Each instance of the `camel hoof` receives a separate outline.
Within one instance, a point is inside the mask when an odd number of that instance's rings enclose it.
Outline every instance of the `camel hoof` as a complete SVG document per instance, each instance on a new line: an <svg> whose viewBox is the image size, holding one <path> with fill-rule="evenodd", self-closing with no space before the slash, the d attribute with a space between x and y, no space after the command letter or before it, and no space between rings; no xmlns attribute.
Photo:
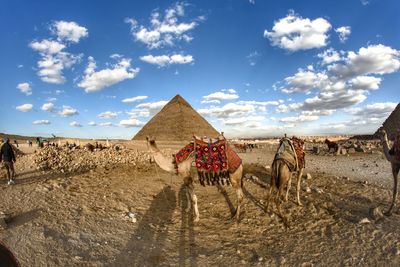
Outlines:
<svg viewBox="0 0 400 267"><path fill-rule="evenodd" d="M300 202L296 203L299 205L297 206L303 207L303 204Z"/></svg>
<svg viewBox="0 0 400 267"><path fill-rule="evenodd" d="M199 222L200 218L199 220L199 217L197 217L193 220L195 223Z"/></svg>
<svg viewBox="0 0 400 267"><path fill-rule="evenodd" d="M185 211L186 213L190 212L191 208L189 207L185 209Z"/></svg>

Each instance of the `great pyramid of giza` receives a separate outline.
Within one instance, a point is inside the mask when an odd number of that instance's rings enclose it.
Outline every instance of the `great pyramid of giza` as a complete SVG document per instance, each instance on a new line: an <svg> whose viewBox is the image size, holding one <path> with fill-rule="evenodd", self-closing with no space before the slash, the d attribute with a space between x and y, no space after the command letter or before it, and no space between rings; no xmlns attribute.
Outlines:
<svg viewBox="0 0 400 267"><path fill-rule="evenodd" d="M383 126L387 133L389 138L393 138L396 134L398 129L400 129L400 103L399 103L383 124ZM374 134L377 135L377 133Z"/></svg>
<svg viewBox="0 0 400 267"><path fill-rule="evenodd" d="M145 140L147 136L154 136L157 140L170 141L187 141L191 140L194 134L198 136L205 136L216 137L220 133L212 126L198 113L194 110L188 102L179 95L177 95L173 98L134 136L132 140Z"/></svg>

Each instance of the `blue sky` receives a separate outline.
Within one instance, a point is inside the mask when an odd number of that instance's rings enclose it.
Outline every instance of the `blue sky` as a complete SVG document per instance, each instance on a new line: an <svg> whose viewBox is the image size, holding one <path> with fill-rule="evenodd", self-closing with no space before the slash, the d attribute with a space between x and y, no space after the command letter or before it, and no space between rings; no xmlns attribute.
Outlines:
<svg viewBox="0 0 400 267"><path fill-rule="evenodd" d="M400 66L400 29L398 25L399 1L356 0L344 1L262 1L256 0L212 1L24 1L2 1L0 12L0 22L3 27L0 48L2 52L0 88L2 95L0 99L0 132L28 135L51 135L94 138L130 138L171 98L179 93L217 129L232 137L240 136L247 137L278 135L284 133L302 135L346 133L350 134L374 132L399 102Z"/></svg>

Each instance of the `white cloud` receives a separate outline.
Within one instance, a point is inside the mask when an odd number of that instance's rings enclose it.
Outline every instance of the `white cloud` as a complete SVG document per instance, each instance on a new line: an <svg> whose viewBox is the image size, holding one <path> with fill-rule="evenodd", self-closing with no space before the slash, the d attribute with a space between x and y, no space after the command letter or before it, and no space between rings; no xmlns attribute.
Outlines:
<svg viewBox="0 0 400 267"><path fill-rule="evenodd" d="M74 121L70 123L70 126L75 127L81 127L83 126L79 123L75 121Z"/></svg>
<svg viewBox="0 0 400 267"><path fill-rule="evenodd" d="M114 65L110 68L104 69L96 72L96 63L92 57L88 57L89 63L85 71L85 75L82 80L82 81L78 83L78 87L84 88L87 93L92 92L100 91L102 89L123 81L126 79L131 79L135 77L139 72L139 68L132 69L131 66L130 59L121 58L118 63Z"/></svg>
<svg viewBox="0 0 400 267"><path fill-rule="evenodd" d="M41 80L48 83L60 84L65 82L65 78L63 75L63 70L70 68L81 60L83 54L75 55L62 51L66 48L66 44L62 42L65 41L75 43L79 42L79 39L87 36L88 34L86 28L80 26L74 22L56 21L50 27L51 32L58 37L57 41L49 39L45 39L40 41L32 41L29 45L32 49L40 53L41 57L37 64L39 69L37 73Z"/></svg>
<svg viewBox="0 0 400 267"><path fill-rule="evenodd" d="M144 122L141 121L137 119L131 118L132 119L122 120L121 120L119 124L122 126L127 127L139 127L144 125Z"/></svg>
<svg viewBox="0 0 400 267"><path fill-rule="evenodd" d="M384 45L380 44L376 45L371 45L367 47L363 47L359 49L358 53L352 52L353 51L348 52L347 58L345 60L345 64L336 64L329 66L328 70L332 71L335 74L340 77L345 78L353 77L363 75L374 74L378 74L382 75L385 74L392 73L399 70L400 66L400 51Z"/></svg>
<svg viewBox="0 0 400 267"><path fill-rule="evenodd" d="M145 109L133 109L130 111L126 112L126 114L128 114L130 118L147 117L151 116L150 115L150 111Z"/></svg>
<svg viewBox="0 0 400 267"><path fill-rule="evenodd" d="M298 110L302 105L301 103L292 103L288 105L284 104L280 104L275 110L276 113L286 113L294 110Z"/></svg>
<svg viewBox="0 0 400 267"><path fill-rule="evenodd" d="M102 122L104 123L99 123L99 126L106 127L114 127L115 125L113 123L109 122Z"/></svg>
<svg viewBox="0 0 400 267"><path fill-rule="evenodd" d="M348 38L348 37L351 33L351 27L349 26L341 26L343 27L336 28L335 31L338 35L340 40L340 42L344 43Z"/></svg>
<svg viewBox="0 0 400 267"><path fill-rule="evenodd" d="M156 113L162 109L168 102L163 100L161 101L153 102L143 103L136 106L136 108L140 109L144 112L148 112L151 116L152 115Z"/></svg>
<svg viewBox="0 0 400 267"><path fill-rule="evenodd" d="M27 112L32 110L33 106L32 104L22 104L24 105L17 106L16 109L22 112Z"/></svg>
<svg viewBox="0 0 400 267"><path fill-rule="evenodd" d="M311 70L305 71L301 69L294 75L284 79L284 84L278 88L283 92L288 93L293 93L297 92L311 94L314 89L317 95L308 98L302 103L296 103L296 108L305 111L323 111L334 110L351 107L364 101L372 90L378 90L382 79L372 75L381 75L399 71L400 67L400 51L394 49L380 44L361 48L357 53L353 52L341 52L346 56L340 59L341 62L328 65L325 70L318 72ZM291 110L286 105L282 105L277 108L276 112L287 112ZM318 56L324 59L324 53Z"/></svg>
<svg viewBox="0 0 400 267"><path fill-rule="evenodd" d="M227 90L220 90L222 91L212 93L208 95L201 97L204 99L200 102L203 103L220 103L220 101L238 99L239 97L234 89L229 89Z"/></svg>
<svg viewBox="0 0 400 267"><path fill-rule="evenodd" d="M36 120L32 122L32 124L37 125L48 125L52 123L48 120Z"/></svg>
<svg viewBox="0 0 400 267"><path fill-rule="evenodd" d="M323 92L312 98L306 99L301 107L302 110L333 110L337 109L346 108L362 102L367 98L364 90L339 90L341 91L327 92Z"/></svg>
<svg viewBox="0 0 400 267"><path fill-rule="evenodd" d="M126 18L124 22L130 24L131 33L136 41L143 43L150 49L159 48L166 46L173 46L178 41L190 42L193 38L189 32L199 25L197 21L204 21L204 17L199 17L196 22L195 20L187 22L177 22L181 18L185 16L185 3L179 2L173 6L165 10L164 18L160 18L162 17L159 11L153 11L151 14L150 23L150 27L139 26L137 20L130 18Z"/></svg>
<svg viewBox="0 0 400 267"><path fill-rule="evenodd" d="M322 53L320 53L319 52L318 57L322 59L322 63L323 65L330 64L334 62L342 60L340 55L335 49L331 48L330 48L326 50Z"/></svg>
<svg viewBox="0 0 400 267"><path fill-rule="evenodd" d="M194 60L192 55L187 55L175 54L173 55L164 55L158 56L148 55L140 57L140 61L141 60L150 64L158 65L159 67L163 67L174 64L188 64L193 62Z"/></svg>
<svg viewBox="0 0 400 267"><path fill-rule="evenodd" d="M390 102L383 102L379 103L376 103L370 104L362 108L355 108L350 110L349 112L353 115L363 118L375 118L383 121L383 120L387 118L396 107L398 103Z"/></svg>
<svg viewBox="0 0 400 267"><path fill-rule="evenodd" d="M379 103L375 103L369 104L365 106L357 108L352 108L345 111L354 116L350 120L339 122L329 124L321 125L321 128L334 133L367 134L371 134L375 132L377 128L381 126L384 121L390 114L394 110L398 103L390 102L383 102Z"/></svg>
<svg viewBox="0 0 400 267"><path fill-rule="evenodd" d="M48 97L47 100L47 101L52 102L57 101L57 98L52 97Z"/></svg>
<svg viewBox="0 0 400 267"><path fill-rule="evenodd" d="M117 112L105 111L107 112L103 112L98 115L99 118L106 119L111 119L117 117L118 113Z"/></svg>
<svg viewBox="0 0 400 267"><path fill-rule="evenodd" d="M97 123L93 121L92 121L87 124L90 126L97 126Z"/></svg>
<svg viewBox="0 0 400 267"><path fill-rule="evenodd" d="M254 105L246 104L242 105L234 103L229 103L221 107L212 107L204 109L199 109L198 112L202 115L206 116L210 116L220 118L226 118L233 117L246 116L256 111L256 109Z"/></svg>
<svg viewBox="0 0 400 267"><path fill-rule="evenodd" d="M349 81L350 84L352 89L357 90L375 90L379 89L379 86L382 79L380 78L369 76L359 76L354 78Z"/></svg>
<svg viewBox="0 0 400 267"><path fill-rule="evenodd" d="M224 119L220 119L221 123L222 123L225 125L239 125L248 126L250 123L253 127L255 124L255 122L260 122L264 120L266 118L263 116L246 116L244 117L232 118Z"/></svg>
<svg viewBox="0 0 400 267"><path fill-rule="evenodd" d="M278 101L256 101L250 100L252 101L238 101L237 104L249 104L259 106L277 106L281 103Z"/></svg>
<svg viewBox="0 0 400 267"><path fill-rule="evenodd" d="M66 46L63 44L59 42L45 39L41 41L35 41L31 42L29 46L34 50L35 50L42 54L47 55L51 55L56 54L62 51Z"/></svg>
<svg viewBox="0 0 400 267"><path fill-rule="evenodd" d="M314 121L319 119L319 116L313 115L307 115L301 114L297 116L296 116L281 118L280 120L281 122L290 123L300 123L305 122Z"/></svg>
<svg viewBox="0 0 400 267"><path fill-rule="evenodd" d="M32 89L30 85L31 84L24 82L26 83L19 83L16 88L20 90L23 93L27 95L27 96L32 95Z"/></svg>
<svg viewBox="0 0 400 267"><path fill-rule="evenodd" d="M55 21L52 26L51 29L56 36L57 36L59 41L67 41L75 43L78 43L80 39L88 36L88 32L86 28L78 25L76 22L70 21L72 22L62 21Z"/></svg>
<svg viewBox="0 0 400 267"><path fill-rule="evenodd" d="M147 99L149 97L147 96L135 96L137 97L127 98L122 100L123 103L131 103Z"/></svg>
<svg viewBox="0 0 400 267"><path fill-rule="evenodd" d="M361 4L365 6L368 5L369 5L370 1L368 0L361 0Z"/></svg>
<svg viewBox="0 0 400 267"><path fill-rule="evenodd" d="M318 48L326 46L328 37L327 33L331 27L330 23L326 20L322 18L318 18L314 20L311 20L307 18L303 19L302 17L298 16L291 11L287 16L275 22L271 31L264 30L264 36L270 40L273 46L277 46L290 51L306 50L307 49Z"/></svg>
<svg viewBox="0 0 400 267"><path fill-rule="evenodd" d="M62 108L62 110L57 113L62 117L68 117L76 115L80 114L79 113L77 110L69 106L65 106L65 104Z"/></svg>
<svg viewBox="0 0 400 267"><path fill-rule="evenodd" d="M249 3L254 5L255 4L255 0L249 0Z"/></svg>
<svg viewBox="0 0 400 267"><path fill-rule="evenodd" d="M251 66L255 66L257 62L261 55L261 54L256 51L255 51L251 53L245 58L247 58L249 63Z"/></svg>
<svg viewBox="0 0 400 267"><path fill-rule="evenodd" d="M46 103L42 105L41 109L44 111L52 112L54 108L54 104L50 102L51 103Z"/></svg>
<svg viewBox="0 0 400 267"><path fill-rule="evenodd" d="M41 59L37 63L39 69L37 73L41 80L48 83L60 84L65 82L65 78L62 73L64 69L70 68L81 60L82 55L73 55L69 53L61 51L65 48L65 45L61 43L55 41L49 40L43 40L39 42L37 41L31 43L30 47L40 53Z"/></svg>
<svg viewBox="0 0 400 267"><path fill-rule="evenodd" d="M294 92L310 93L314 89L321 87L323 83L327 82L328 76L324 73L316 73L312 71L307 70L307 71L301 69L293 76L285 78L285 81L287 85L286 87L282 88L282 92L287 93L296 93Z"/></svg>

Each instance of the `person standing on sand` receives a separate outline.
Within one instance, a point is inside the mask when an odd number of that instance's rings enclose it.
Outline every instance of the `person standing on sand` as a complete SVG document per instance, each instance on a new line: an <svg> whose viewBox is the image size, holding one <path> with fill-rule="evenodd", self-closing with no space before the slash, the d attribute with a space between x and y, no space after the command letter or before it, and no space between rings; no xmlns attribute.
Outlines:
<svg viewBox="0 0 400 267"><path fill-rule="evenodd" d="M15 176L14 164L16 160L14 152L12 147L9 143L9 139L7 137L4 141L4 143L1 147L0 152L0 162L5 162L3 163L7 171L8 180L8 184L11 185L11 184L15 184L14 176Z"/></svg>

